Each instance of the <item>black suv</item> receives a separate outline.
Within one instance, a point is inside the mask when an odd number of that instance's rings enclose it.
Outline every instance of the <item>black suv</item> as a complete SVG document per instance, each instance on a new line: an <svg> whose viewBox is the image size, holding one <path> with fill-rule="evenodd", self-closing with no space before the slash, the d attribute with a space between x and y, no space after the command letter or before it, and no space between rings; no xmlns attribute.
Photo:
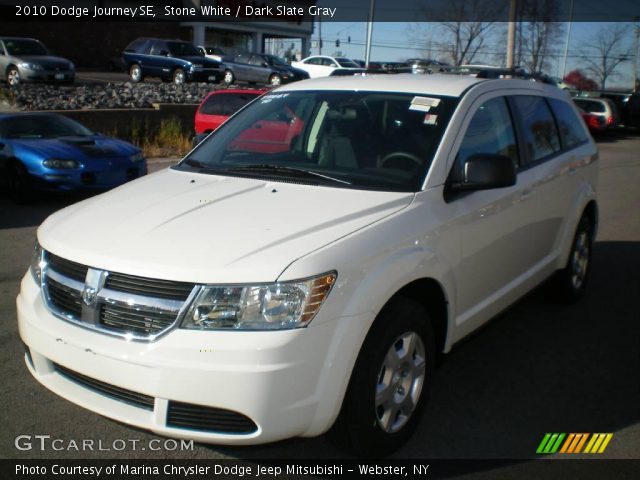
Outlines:
<svg viewBox="0 0 640 480"><path fill-rule="evenodd" d="M179 84L189 81L212 82L220 82L223 71L221 62L206 58L192 43L179 40L167 40L151 38L139 38L130 43L123 52L123 63L133 82L140 82L146 77L156 77Z"/></svg>

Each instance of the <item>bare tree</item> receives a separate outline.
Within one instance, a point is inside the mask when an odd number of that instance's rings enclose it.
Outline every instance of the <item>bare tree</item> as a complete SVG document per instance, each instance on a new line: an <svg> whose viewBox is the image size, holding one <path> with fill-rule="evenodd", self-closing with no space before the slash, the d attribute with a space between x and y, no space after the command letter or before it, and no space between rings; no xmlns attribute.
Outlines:
<svg viewBox="0 0 640 480"><path fill-rule="evenodd" d="M522 0L521 13L522 17L527 19L526 23L521 24L520 29L521 34L519 43L520 51L520 61L530 72L541 72L549 69L549 56L552 44L560 39L563 29L562 24L558 22L559 10L558 0Z"/></svg>
<svg viewBox="0 0 640 480"><path fill-rule="evenodd" d="M498 18L498 12L503 11L507 2L492 0L451 0L451 5L445 15L448 20L440 24L447 37L447 42L439 42L439 47L447 53L452 63L457 66L472 63L480 51L487 42L487 38L495 23L493 19Z"/></svg>
<svg viewBox="0 0 640 480"><path fill-rule="evenodd" d="M631 50L625 43L628 37L629 29L627 25L615 25L615 26L602 28L594 38L594 40L588 44L582 54L583 56L582 60L586 63L587 69L599 82L603 91L606 87L606 83L608 79L614 78L619 74L615 71L620 64L630 58Z"/></svg>

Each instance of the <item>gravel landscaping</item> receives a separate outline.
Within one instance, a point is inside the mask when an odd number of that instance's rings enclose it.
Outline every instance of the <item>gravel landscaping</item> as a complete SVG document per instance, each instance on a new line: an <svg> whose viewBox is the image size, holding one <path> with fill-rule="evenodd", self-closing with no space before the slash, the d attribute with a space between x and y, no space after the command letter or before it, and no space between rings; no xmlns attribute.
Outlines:
<svg viewBox="0 0 640 480"><path fill-rule="evenodd" d="M221 85L202 83L193 83L178 85L170 83L144 83L135 84L130 82L120 83L78 85L24 84L17 87L10 88L5 85L0 85L0 100L18 110L28 111L35 110L72 110L95 109L132 108L150 108L155 103L186 104L199 103L207 93L213 90L226 87Z"/></svg>

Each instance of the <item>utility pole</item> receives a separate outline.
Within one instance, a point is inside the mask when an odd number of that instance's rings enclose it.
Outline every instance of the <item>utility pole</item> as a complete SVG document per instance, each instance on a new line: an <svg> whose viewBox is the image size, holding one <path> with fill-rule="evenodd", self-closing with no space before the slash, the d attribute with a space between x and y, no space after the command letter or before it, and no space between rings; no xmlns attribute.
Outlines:
<svg viewBox="0 0 640 480"><path fill-rule="evenodd" d="M372 31L373 27L373 21L375 5L375 0L370 0L370 9L367 26L367 35L365 51L365 69L369 68L370 57L371 51Z"/></svg>
<svg viewBox="0 0 640 480"><path fill-rule="evenodd" d="M640 19L639 17L635 17L634 34L635 40L634 45L633 68L633 82L632 91L635 92L637 91L638 77L638 58L639 52L640 26L638 23Z"/></svg>
<svg viewBox="0 0 640 480"><path fill-rule="evenodd" d="M509 20L508 25L507 51L506 54L506 68L514 68L514 54L516 25L516 14L517 0L510 0Z"/></svg>
<svg viewBox="0 0 640 480"><path fill-rule="evenodd" d="M568 53L571 33L572 26L573 14L574 0L571 0L570 5L569 19L569 23L564 53L563 64L561 74L561 78L563 81L566 74L566 69Z"/></svg>
<svg viewBox="0 0 640 480"><path fill-rule="evenodd" d="M319 32L318 49L318 54L321 55L322 53L322 23L321 16L319 16L318 19Z"/></svg>

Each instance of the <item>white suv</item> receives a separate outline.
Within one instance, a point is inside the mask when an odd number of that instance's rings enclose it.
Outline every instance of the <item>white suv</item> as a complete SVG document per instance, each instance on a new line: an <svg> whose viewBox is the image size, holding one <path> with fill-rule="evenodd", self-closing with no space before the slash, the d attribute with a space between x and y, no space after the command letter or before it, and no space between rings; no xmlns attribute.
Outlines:
<svg viewBox="0 0 640 480"><path fill-rule="evenodd" d="M49 217L40 227L33 265L23 280L17 303L20 334L27 347L26 364L38 382L67 399L100 414L164 435L220 444L258 444L295 436L315 436L328 431L332 440L358 455L381 456L401 446L416 428L434 373L436 357L554 273L556 292L573 301L584 291L597 221L596 191L597 150L568 95L555 87L522 80L482 80L463 75L333 77L299 82L266 93L236 114L175 166L67 208Z"/></svg>

